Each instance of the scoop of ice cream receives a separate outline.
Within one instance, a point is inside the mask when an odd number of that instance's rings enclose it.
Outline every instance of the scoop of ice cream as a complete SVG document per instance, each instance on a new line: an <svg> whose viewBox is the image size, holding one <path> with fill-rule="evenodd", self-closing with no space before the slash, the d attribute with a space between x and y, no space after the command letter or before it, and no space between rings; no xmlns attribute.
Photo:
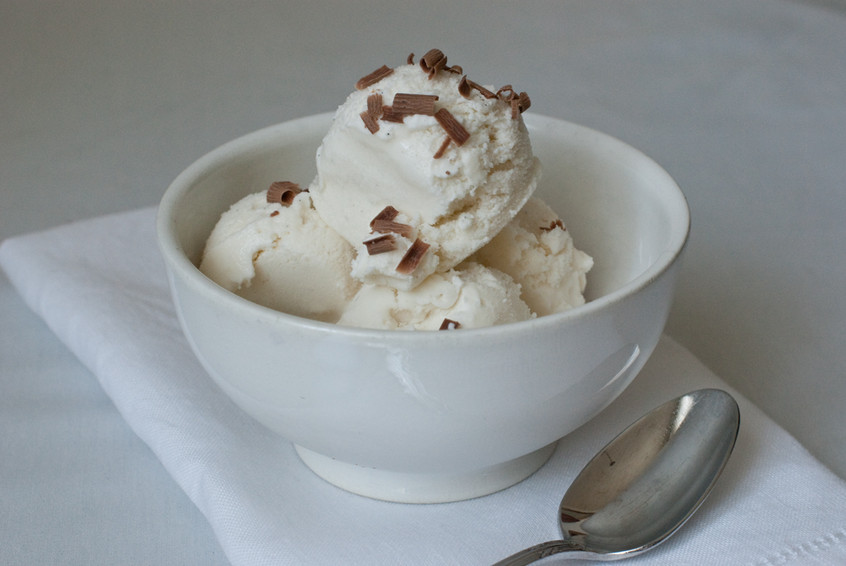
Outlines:
<svg viewBox="0 0 846 566"><path fill-rule="evenodd" d="M253 302L287 313L328 322L336 322L344 307L358 289L359 283L350 277L350 264L354 255L352 247L322 221L312 206L309 194L301 191L287 206L279 202L269 203L265 191L246 196L223 214L208 239L199 269L219 285Z"/></svg>
<svg viewBox="0 0 846 566"><path fill-rule="evenodd" d="M538 316L543 316L584 304L585 300L583 295L586 284L586 275L593 265L593 259L587 254L575 248L572 237L559 217L552 209L538 198L532 198L509 224L485 246L472 256L472 260L497 269L511 276L522 288L521 297Z"/></svg>
<svg viewBox="0 0 846 566"><path fill-rule="evenodd" d="M403 330L432 330L462 328L475 328L526 320L533 316L529 308L520 298L520 287L507 275L497 270L468 262L447 272L433 274L412 290L398 290L385 286L364 284L351 302L337 323L344 325L378 329Z"/></svg>
<svg viewBox="0 0 846 566"><path fill-rule="evenodd" d="M433 272L446 272L484 245L514 217L534 191L540 176L540 163L533 155L529 136L520 113L528 104L528 97L506 88L498 93L467 80L458 69L433 63L429 53L419 64L407 64L391 69L385 67L358 82L357 88L339 108L316 156L318 174L310 188L315 207L324 220L358 250L355 276L368 283L411 289ZM372 221L389 206L403 215L404 230L390 232L395 246L372 255L363 242L374 238ZM416 241L422 259L410 269L396 269Z"/></svg>

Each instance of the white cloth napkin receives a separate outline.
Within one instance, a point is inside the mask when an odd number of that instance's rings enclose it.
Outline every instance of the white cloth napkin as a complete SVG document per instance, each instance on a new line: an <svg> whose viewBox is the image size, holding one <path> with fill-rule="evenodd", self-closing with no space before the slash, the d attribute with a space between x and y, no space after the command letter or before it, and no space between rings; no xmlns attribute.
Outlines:
<svg viewBox="0 0 846 566"><path fill-rule="evenodd" d="M123 416L208 519L233 565L325 564L489 564L517 550L558 536L557 504L570 482L592 455L622 429L652 407L695 388L716 387L731 391L742 407L741 430L734 453L718 485L696 515L674 537L656 549L626 562L633 564L742 564L765 566L792 564L846 564L846 484L812 457L801 445L670 338L664 337L635 383L601 415L560 442L551 460L528 480L501 492L466 502L430 505L408 505L380 502L347 493L318 479L299 460L290 443L269 432L239 411L210 381L190 351L176 320L155 240L155 210L150 208L86 221L8 240L0 246L0 264L29 305L94 373Z"/></svg>

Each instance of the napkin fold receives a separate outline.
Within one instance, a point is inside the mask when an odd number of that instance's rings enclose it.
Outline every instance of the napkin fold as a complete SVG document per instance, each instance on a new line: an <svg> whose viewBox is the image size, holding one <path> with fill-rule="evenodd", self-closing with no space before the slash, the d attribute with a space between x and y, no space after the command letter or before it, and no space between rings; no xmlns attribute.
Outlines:
<svg viewBox="0 0 846 566"><path fill-rule="evenodd" d="M765 566L796 564L846 564L846 483L813 458L804 447L670 338L664 336L646 366L627 391L601 414L563 440L548 463L524 482L495 494L468 501L444 504L412 505L381 502L347 493L314 476L299 460L290 444L247 417L216 388L194 357L179 327L155 240L155 209L148 208L80 222L7 240L0 247L0 264L23 298L98 379L132 429L149 445L168 471L208 519L230 561L235 565L344 564L485 565L520 549L558 536L557 505L572 479L596 451L634 420L657 404L697 388L714 387L730 391L741 405L742 423L735 451L719 483L695 516L669 541L648 553L626 561L631 564L742 564Z"/></svg>

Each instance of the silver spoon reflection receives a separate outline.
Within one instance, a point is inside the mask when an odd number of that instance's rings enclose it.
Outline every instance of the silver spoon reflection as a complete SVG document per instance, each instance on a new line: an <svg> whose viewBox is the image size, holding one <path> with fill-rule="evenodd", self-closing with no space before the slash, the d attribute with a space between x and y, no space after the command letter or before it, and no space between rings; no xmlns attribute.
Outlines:
<svg viewBox="0 0 846 566"><path fill-rule="evenodd" d="M559 521L563 536L562 540L549 541L521 551L499 562L493 566L521 566L558 553L569 553L566 557L606 561L626 558L650 550L668 538L689 518L704 500L720 475L733 449L739 428L740 416L736 401L726 392L714 389L704 389L692 392L661 405L638 420L608 444L586 465L565 494L559 507Z"/></svg>

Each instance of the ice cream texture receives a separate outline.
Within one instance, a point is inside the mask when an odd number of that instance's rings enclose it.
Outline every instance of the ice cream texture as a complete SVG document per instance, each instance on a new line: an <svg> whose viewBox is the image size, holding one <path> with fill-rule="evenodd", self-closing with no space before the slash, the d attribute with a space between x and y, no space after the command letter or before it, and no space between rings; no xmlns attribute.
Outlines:
<svg viewBox="0 0 846 566"><path fill-rule="evenodd" d="M265 191L249 195L237 202L223 214L208 239L199 269L221 286L251 301L286 313L327 322L335 322L361 285L350 276L350 264L354 255L352 247L326 224L315 212L308 192L298 193L287 206L278 202L269 202Z"/></svg>
<svg viewBox="0 0 846 566"><path fill-rule="evenodd" d="M532 198L511 222L488 243L473 255L471 259L508 274L521 286L523 299L535 314L543 316L582 305L585 301L583 293L587 282L587 272L593 267L593 260L589 255L575 247L571 236L563 222L549 206L538 198Z"/></svg>
<svg viewBox="0 0 846 566"><path fill-rule="evenodd" d="M542 173L521 114L531 105L528 95L507 85L498 89L472 82L459 66L449 66L443 52L430 50L415 64L413 55L396 69L384 66L361 78L347 100L339 107L316 155L317 175L305 191L292 182L273 182L267 191L248 195L224 213L207 241L200 268L213 281L247 299L290 314L348 326L396 330L447 330L493 326L547 315L581 305L592 258L576 248L561 218L533 194Z"/></svg>
<svg viewBox="0 0 846 566"><path fill-rule="evenodd" d="M433 330L484 327L530 319L533 315L526 303L520 299L520 286L510 277L500 271L483 266L477 263L464 263L446 272L433 274L413 289L405 291L381 285L364 285L350 303L341 318L339 324L366 328L400 330Z"/></svg>

